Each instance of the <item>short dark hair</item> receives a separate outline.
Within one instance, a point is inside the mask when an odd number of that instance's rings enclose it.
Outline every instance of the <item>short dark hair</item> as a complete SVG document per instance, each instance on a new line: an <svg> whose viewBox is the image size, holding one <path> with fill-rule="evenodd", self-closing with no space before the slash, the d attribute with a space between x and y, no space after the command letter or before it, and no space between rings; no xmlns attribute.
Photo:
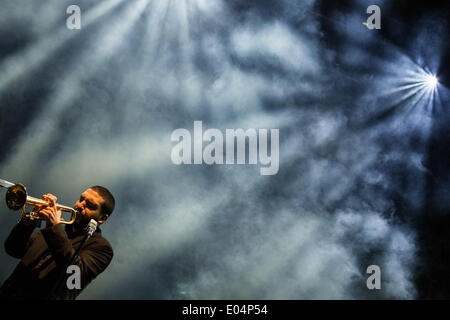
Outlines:
<svg viewBox="0 0 450 320"><path fill-rule="evenodd" d="M96 186L91 187L89 188L96 192L102 197L104 201L101 207L101 214L104 215L106 214L111 215L114 209L115 205L115 200L113 196L110 191L106 188L105 187L96 185Z"/></svg>

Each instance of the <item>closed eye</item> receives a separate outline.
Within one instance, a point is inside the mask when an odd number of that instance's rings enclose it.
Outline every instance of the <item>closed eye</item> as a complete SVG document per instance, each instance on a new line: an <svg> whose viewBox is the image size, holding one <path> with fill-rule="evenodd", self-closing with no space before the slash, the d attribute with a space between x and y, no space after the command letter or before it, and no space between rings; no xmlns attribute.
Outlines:
<svg viewBox="0 0 450 320"><path fill-rule="evenodd" d="M94 210L98 207L93 203L89 201L87 201L86 204L89 209Z"/></svg>

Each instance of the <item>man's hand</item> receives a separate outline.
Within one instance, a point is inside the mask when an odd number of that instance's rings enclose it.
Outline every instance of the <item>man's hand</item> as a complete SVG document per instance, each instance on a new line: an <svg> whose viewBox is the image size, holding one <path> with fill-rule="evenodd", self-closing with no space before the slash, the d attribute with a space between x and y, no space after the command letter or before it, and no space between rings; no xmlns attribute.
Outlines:
<svg viewBox="0 0 450 320"><path fill-rule="evenodd" d="M38 212L39 216L46 220L47 224L47 227L58 224L61 222L61 211L57 209L55 205L56 203L57 197L51 194L46 194L42 196L42 200L48 201L49 205L47 206L38 208L36 212Z"/></svg>

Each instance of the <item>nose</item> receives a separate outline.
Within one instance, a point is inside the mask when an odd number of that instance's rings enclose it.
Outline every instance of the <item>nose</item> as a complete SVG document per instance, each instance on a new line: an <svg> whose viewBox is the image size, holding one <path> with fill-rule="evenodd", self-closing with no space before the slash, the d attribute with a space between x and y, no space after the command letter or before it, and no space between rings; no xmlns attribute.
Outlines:
<svg viewBox="0 0 450 320"><path fill-rule="evenodd" d="M85 201L81 202L77 201L75 207L77 209L84 209L85 205Z"/></svg>

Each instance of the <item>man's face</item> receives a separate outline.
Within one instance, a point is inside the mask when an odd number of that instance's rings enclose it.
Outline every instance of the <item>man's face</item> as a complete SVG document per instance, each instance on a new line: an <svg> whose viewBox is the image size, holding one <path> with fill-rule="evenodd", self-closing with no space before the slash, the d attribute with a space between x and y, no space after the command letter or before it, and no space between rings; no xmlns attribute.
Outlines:
<svg viewBox="0 0 450 320"><path fill-rule="evenodd" d="M77 223L81 223L88 222L92 219L99 220L105 220L101 216L101 206L104 201L102 197L95 191L91 189L87 189L86 191L81 194L80 199L75 203L74 209L78 211L78 215L76 221Z"/></svg>

